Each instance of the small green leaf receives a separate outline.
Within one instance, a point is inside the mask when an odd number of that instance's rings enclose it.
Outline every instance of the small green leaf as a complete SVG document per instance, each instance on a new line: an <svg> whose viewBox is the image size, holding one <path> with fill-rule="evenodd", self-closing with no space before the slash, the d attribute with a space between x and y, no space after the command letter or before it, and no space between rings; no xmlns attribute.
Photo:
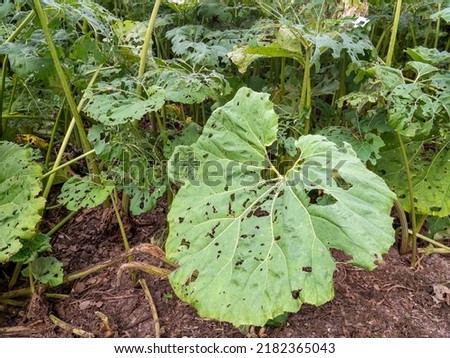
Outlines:
<svg viewBox="0 0 450 358"><path fill-rule="evenodd" d="M89 177L84 177L74 176L65 182L61 190L61 193L58 198L59 203L64 204L70 211L77 211L83 208L92 208L101 205L109 196L114 188L113 182L105 181L102 183L96 183Z"/></svg>
<svg viewBox="0 0 450 358"><path fill-rule="evenodd" d="M22 241L22 247L19 252L12 257L11 261L15 262L19 262L28 263L36 259L39 253L45 252L51 248L50 241L50 237L42 233L38 233L34 238L30 240L26 240Z"/></svg>
<svg viewBox="0 0 450 358"><path fill-rule="evenodd" d="M330 127L318 132L323 135L340 146L343 146L345 142L351 144L357 155L366 165L369 160L371 164L375 165L378 158L380 158L380 149L385 145L383 140L377 135L369 132L364 135L364 138L357 138L348 128L334 127Z"/></svg>
<svg viewBox="0 0 450 358"><path fill-rule="evenodd" d="M21 272L23 276L28 277L29 273L30 265L31 265L32 274L35 279L44 284L48 284L53 287L60 285L63 281L63 264L54 257L39 257L35 260Z"/></svg>
<svg viewBox="0 0 450 358"><path fill-rule="evenodd" d="M439 71L439 69L438 68L433 66L426 63L414 61L411 61L407 63L406 68L411 68L416 72L417 76L417 77L416 81L422 77L435 72Z"/></svg>
<svg viewBox="0 0 450 358"><path fill-rule="evenodd" d="M450 216L444 216L442 217L431 217L427 218L427 221L429 226L428 230L429 230L430 237L436 240L441 240L446 238L450 238Z"/></svg>
<svg viewBox="0 0 450 358"><path fill-rule="evenodd" d="M414 61L424 62L434 66L438 66L438 65L450 60L450 53L445 51L440 51L434 48L430 48L419 46L419 47L407 49L406 52Z"/></svg>

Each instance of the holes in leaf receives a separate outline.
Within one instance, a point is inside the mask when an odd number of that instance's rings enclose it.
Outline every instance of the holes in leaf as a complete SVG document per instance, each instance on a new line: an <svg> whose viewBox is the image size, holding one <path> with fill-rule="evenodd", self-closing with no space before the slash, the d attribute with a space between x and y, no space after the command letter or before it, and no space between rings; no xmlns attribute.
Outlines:
<svg viewBox="0 0 450 358"><path fill-rule="evenodd" d="M352 184L346 181L336 172L337 173L333 173L333 177L335 182L341 189L348 190L352 187Z"/></svg>
<svg viewBox="0 0 450 358"><path fill-rule="evenodd" d="M308 266L309 267L302 267L302 272L304 272L311 273L312 271L312 267Z"/></svg>
<svg viewBox="0 0 450 358"><path fill-rule="evenodd" d="M216 258L219 259L221 255L222 251L220 249L218 252L217 250L217 254Z"/></svg>
<svg viewBox="0 0 450 358"><path fill-rule="evenodd" d="M183 217L179 217L178 220L180 224L184 222L184 218Z"/></svg>
<svg viewBox="0 0 450 358"><path fill-rule="evenodd" d="M187 286L192 283L195 282L199 275L199 271L198 270L194 270L184 284L184 286Z"/></svg>
<svg viewBox="0 0 450 358"><path fill-rule="evenodd" d="M269 216L269 213L266 211L261 209L257 209L254 214L254 216L258 217L262 217Z"/></svg>
<svg viewBox="0 0 450 358"><path fill-rule="evenodd" d="M273 239L277 242L280 241L281 237L282 236L277 236Z"/></svg>
<svg viewBox="0 0 450 358"><path fill-rule="evenodd" d="M434 207L430 207L430 210L433 212L438 212L442 210L442 207L432 206Z"/></svg>
<svg viewBox="0 0 450 358"><path fill-rule="evenodd" d="M181 245L181 246L185 246L188 250L190 247L190 241L183 239L182 238Z"/></svg>
<svg viewBox="0 0 450 358"><path fill-rule="evenodd" d="M300 290L295 290L291 291L292 298L296 300L297 299L300 297L301 290L299 289Z"/></svg>
<svg viewBox="0 0 450 358"><path fill-rule="evenodd" d="M242 265L244 261L242 260L238 260L235 264L236 267L238 267Z"/></svg>
<svg viewBox="0 0 450 358"><path fill-rule="evenodd" d="M232 211L232 208L231 203L228 203L228 215L233 216L235 213L233 209Z"/></svg>

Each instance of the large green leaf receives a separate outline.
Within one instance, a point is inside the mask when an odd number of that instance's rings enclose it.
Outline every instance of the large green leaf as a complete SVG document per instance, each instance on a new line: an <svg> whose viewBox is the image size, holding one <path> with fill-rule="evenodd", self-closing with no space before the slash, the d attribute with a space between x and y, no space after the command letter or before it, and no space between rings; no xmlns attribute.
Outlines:
<svg viewBox="0 0 450 358"><path fill-rule="evenodd" d="M184 183L174 200L168 217L170 232L166 245L167 257L181 266L169 276L170 281L177 295L197 308L199 315L230 322L236 325L261 325L285 312L295 312L305 303L319 305L333 299L333 275L335 263L329 250L333 248L351 255L351 263L371 270L393 242L392 220L389 214L395 196L388 188L382 179L367 169L349 146L340 148L322 136L310 135L301 137L295 144L301 154L293 166L285 175L279 174L270 161L266 148L275 141L278 123L269 95L257 93L243 87L232 101L214 111L197 142L189 147L183 146L177 148L169 163L169 172L172 180Z"/></svg>
<svg viewBox="0 0 450 358"><path fill-rule="evenodd" d="M19 239L30 239L34 236L36 224L41 220L40 212L43 210L45 202L44 198L38 196L42 186L40 178L42 175L42 170L40 166L32 160L32 150L12 143L4 142L0 142L0 233L0 262L6 262L21 249L22 245Z"/></svg>
<svg viewBox="0 0 450 358"><path fill-rule="evenodd" d="M414 195L414 199L416 211L421 214L441 217L450 215L450 142L444 143L439 141L435 142L424 142L421 140L407 140L405 137L405 149L407 153L412 180ZM410 212L411 208L405 167L400 146L398 140L394 137L387 135L384 141L389 144L381 150L381 158L377 163L377 171L383 176L390 187L394 190L398 197L400 202L406 211Z"/></svg>

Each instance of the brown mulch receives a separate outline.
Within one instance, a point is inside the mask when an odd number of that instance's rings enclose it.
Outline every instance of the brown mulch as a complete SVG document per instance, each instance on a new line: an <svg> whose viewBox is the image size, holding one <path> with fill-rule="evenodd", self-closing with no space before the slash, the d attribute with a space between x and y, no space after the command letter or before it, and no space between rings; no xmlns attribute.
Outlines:
<svg viewBox="0 0 450 358"><path fill-rule="evenodd" d="M267 327L265 331L254 330L268 337L450 337L450 307L447 302L437 299L435 290L436 284L450 281L450 256L434 254L422 258L419 268L414 271L409 268L408 256L401 257L394 246L376 271L370 272L339 262L335 276L335 299L319 308L305 304L298 313L290 315L286 326L279 328ZM52 292L69 295L64 299L47 299L38 294L27 300L15 299L16 303L24 305L16 307L0 303L0 336L45 337L75 337L73 327L96 337L155 337L155 326L148 301L141 286L133 284L128 270L122 270L116 265L56 288ZM120 256L124 250L114 213L108 208L97 208L79 213L75 218L54 235L52 255L63 262L65 273L71 273ZM145 278L155 303L159 318L161 337L242 337L243 333L231 325L201 318L192 307L176 298L167 280L136 271L137 278ZM162 201L154 211L126 223L126 227L132 248L144 243L150 243L163 247L165 233L165 205ZM50 228L66 214L61 210L48 213L42 229ZM150 263L156 266L164 266L161 262L145 254L136 254L134 260ZM69 325L66 329L58 328L49 318L52 314ZM0 266L1 278L11 275L12 265ZM0 281L0 292L6 292L5 281ZM107 325L96 312L101 312L108 318ZM20 282L25 288L27 282Z"/></svg>

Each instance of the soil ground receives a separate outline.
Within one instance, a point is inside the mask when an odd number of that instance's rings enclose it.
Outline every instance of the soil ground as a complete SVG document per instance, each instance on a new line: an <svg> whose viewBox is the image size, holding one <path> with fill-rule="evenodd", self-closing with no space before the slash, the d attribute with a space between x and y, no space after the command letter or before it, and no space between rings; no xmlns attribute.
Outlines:
<svg viewBox="0 0 450 358"><path fill-rule="evenodd" d="M368 272L344 263L338 263L335 278L335 299L320 307L304 305L298 313L290 315L286 326L279 328L267 327L264 332L258 328L247 334L228 324L200 318L192 307L176 298L167 280L137 271L137 277L145 279L152 295L159 319L161 337L241 337L245 336L282 337L450 337L450 294L442 296L436 290L437 285L450 281L450 256L434 254L422 257L419 267L415 270L409 269L409 256L400 256L394 246L374 272ZM120 264L126 263L125 259L120 263L54 289L50 292L68 295L66 299L48 299L36 294L30 299L15 299L16 306L0 304L0 336L45 337L75 337L73 328L82 329L85 335L99 337L155 337L155 325L148 301L141 287L133 284L128 270L120 270ZM110 209L98 208L80 213L54 236L52 255L63 262L65 274L88 268L103 261L119 257L124 251L121 237L114 214ZM160 203L156 210L125 223L132 248L144 243L151 243L164 247L166 209L164 203ZM48 214L43 224L42 231L50 228L65 215L63 209ZM135 260L163 267L161 262L148 255L136 253ZM50 320L51 314L70 325L64 330ZM2 277L11 275L12 266L0 266ZM98 315L98 311L106 315L110 324L105 324ZM5 292L6 288L0 286L0 292ZM21 282L24 288L27 282Z"/></svg>

